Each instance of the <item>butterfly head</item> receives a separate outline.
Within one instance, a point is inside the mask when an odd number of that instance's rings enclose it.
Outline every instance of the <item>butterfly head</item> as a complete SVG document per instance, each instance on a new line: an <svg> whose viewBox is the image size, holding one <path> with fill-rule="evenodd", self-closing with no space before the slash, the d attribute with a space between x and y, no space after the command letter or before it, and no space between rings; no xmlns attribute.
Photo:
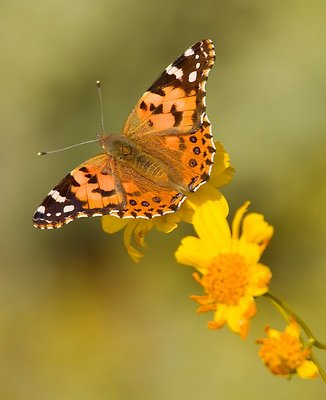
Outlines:
<svg viewBox="0 0 326 400"><path fill-rule="evenodd" d="M115 135L106 134L98 136L98 140L101 146L106 153L114 157L115 159L127 161L133 158L137 152L136 145L124 135Z"/></svg>

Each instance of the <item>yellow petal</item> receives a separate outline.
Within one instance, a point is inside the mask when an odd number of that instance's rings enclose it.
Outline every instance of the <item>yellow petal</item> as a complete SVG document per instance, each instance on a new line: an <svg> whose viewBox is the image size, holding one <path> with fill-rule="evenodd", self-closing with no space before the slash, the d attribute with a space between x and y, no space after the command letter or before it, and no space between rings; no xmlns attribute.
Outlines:
<svg viewBox="0 0 326 400"><path fill-rule="evenodd" d="M189 193L187 197L187 201L191 207L195 210L206 202L209 201L218 201L222 210L224 210L224 217L228 216L229 209L228 204L224 196L215 188L207 184L200 187L196 192Z"/></svg>
<svg viewBox="0 0 326 400"><path fill-rule="evenodd" d="M247 288L247 293L253 296L254 297L256 297L264 295L268 290L268 286L266 285L261 287L252 285L248 285Z"/></svg>
<svg viewBox="0 0 326 400"><path fill-rule="evenodd" d="M243 316L242 310L241 310L240 306L236 306L228 307L227 312L227 322L230 329L234 332L240 334L242 326L245 324L246 320Z"/></svg>
<svg viewBox="0 0 326 400"><path fill-rule="evenodd" d="M141 247L146 248L145 237L147 232L153 228L154 224L153 220L151 219L152 220L140 219L142 220L138 220L138 222L135 227L134 232L134 237L135 243L136 245Z"/></svg>
<svg viewBox="0 0 326 400"><path fill-rule="evenodd" d="M101 218L102 225L102 229L107 233L111 234L119 231L123 229L131 220L129 219L124 219L118 218L114 216L108 215L106 215Z"/></svg>
<svg viewBox="0 0 326 400"><path fill-rule="evenodd" d="M253 296L260 296L268 291L268 285L272 276L270 269L266 266L262 264L258 263L251 266L250 269L250 274L249 283L247 287L247 293Z"/></svg>
<svg viewBox="0 0 326 400"><path fill-rule="evenodd" d="M246 201L236 212L232 222L232 236L234 239L238 239L240 234L240 227L241 221L245 212L246 212L248 207L250 203L249 201Z"/></svg>
<svg viewBox="0 0 326 400"><path fill-rule="evenodd" d="M266 222L263 215L256 213L250 213L244 218L242 228L242 236L249 242L255 243L262 246L261 252L266 246L269 242L273 234L273 227Z"/></svg>
<svg viewBox="0 0 326 400"><path fill-rule="evenodd" d="M218 304L216 310L214 314L214 323L216 324L216 328L214 329L218 329L222 327L223 327L226 322L227 314L227 306L224 304Z"/></svg>
<svg viewBox="0 0 326 400"><path fill-rule="evenodd" d="M209 181L209 185L210 185L216 188L220 188L230 183L236 170L234 167L230 166L224 170L223 174L220 175L212 178Z"/></svg>
<svg viewBox="0 0 326 400"><path fill-rule="evenodd" d="M179 247L175 253L175 256L178 262L182 264L195 267L198 270L203 273L205 273L207 268L210 266L212 258L215 256L208 250L203 251L203 245L202 241L198 238L191 236L183 238Z"/></svg>
<svg viewBox="0 0 326 400"><path fill-rule="evenodd" d="M214 157L214 162L211 173L211 178L214 178L222 174L223 174L224 170L230 166L230 161L229 163L230 158L228 154L226 152L223 145L221 144L222 143L217 141L213 144L215 144L216 151Z"/></svg>
<svg viewBox="0 0 326 400"><path fill-rule="evenodd" d="M175 213L180 219L181 220L187 223L192 223L192 219L194 214L194 209L190 202L188 201L188 197L182 204L179 210Z"/></svg>
<svg viewBox="0 0 326 400"><path fill-rule="evenodd" d="M309 360L305 360L296 370L299 377L305 379L316 379L318 376L319 371L317 366L316 365L316 364Z"/></svg>
<svg viewBox="0 0 326 400"><path fill-rule="evenodd" d="M246 260L249 266L250 265L258 262L261 256L261 250L259 246L256 244L247 242L241 235L240 239L236 239L233 234L232 239L232 252L242 254Z"/></svg>
<svg viewBox="0 0 326 400"><path fill-rule="evenodd" d="M199 313L204 313L211 311L213 311L217 308L212 304L207 304L199 307L196 312ZM198 302L198 298L195 297L197 296L190 296L191 299L193 299Z"/></svg>
<svg viewBox="0 0 326 400"><path fill-rule="evenodd" d="M193 219L193 224L196 231L200 238L205 244L206 247L216 254L218 252L226 252L230 251L231 239L230 229L225 217L225 210L223 202L219 201L213 201L209 200L196 209Z"/></svg>
<svg viewBox="0 0 326 400"><path fill-rule="evenodd" d="M247 296L240 299L238 305L228 308L227 316L227 320L229 328L234 332L240 334L241 338L245 339L249 331L250 325L250 319L255 316L257 312L256 305L254 300L251 296Z"/></svg>
<svg viewBox="0 0 326 400"><path fill-rule="evenodd" d="M239 332L241 339L244 340L248 334L249 333L250 325L250 320L244 319L240 321L239 324L240 329Z"/></svg>
<svg viewBox="0 0 326 400"><path fill-rule="evenodd" d="M215 142L216 152L214 158L214 162L209 182L209 185L218 188L223 186L227 184L232 180L233 174L235 172L235 168L231 167L230 168L229 155L225 152L224 148L220 142Z"/></svg>
<svg viewBox="0 0 326 400"><path fill-rule="evenodd" d="M290 323L286 326L285 330L285 334L286 333L293 337L297 339L299 339L300 335L300 330L299 326L297 322L294 318L291 318Z"/></svg>
<svg viewBox="0 0 326 400"><path fill-rule="evenodd" d="M131 220L124 230L124 243L128 253L132 259L136 262L139 262L140 260L144 255L138 251L132 246L131 242L131 238L133 231L138 223L138 220Z"/></svg>
<svg viewBox="0 0 326 400"><path fill-rule="evenodd" d="M257 312L256 303L252 296L245 296L239 300L239 305L244 318L248 319L253 317L255 316Z"/></svg>
<svg viewBox="0 0 326 400"><path fill-rule="evenodd" d="M269 326L266 326L265 329L265 331L269 339L275 339L280 340L281 336L281 332L278 331L274 329Z"/></svg>
<svg viewBox="0 0 326 400"><path fill-rule="evenodd" d="M161 232L165 233L169 233L175 229L180 221L180 210L177 211L177 212L164 215L153 219L156 229Z"/></svg>
<svg viewBox="0 0 326 400"><path fill-rule="evenodd" d="M211 330L221 329L224 325L224 323L220 323L213 321L209 321L207 324L207 328Z"/></svg>

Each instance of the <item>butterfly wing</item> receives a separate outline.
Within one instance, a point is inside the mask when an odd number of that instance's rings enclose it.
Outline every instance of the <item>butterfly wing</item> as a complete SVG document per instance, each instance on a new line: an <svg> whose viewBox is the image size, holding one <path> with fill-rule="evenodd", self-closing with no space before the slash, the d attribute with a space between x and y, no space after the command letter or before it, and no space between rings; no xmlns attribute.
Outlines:
<svg viewBox="0 0 326 400"><path fill-rule="evenodd" d="M127 165L118 163L111 157L104 153L90 159L76 168L58 183L49 193L37 209L33 218L34 226L43 229L51 229L58 228L80 217L97 216L109 214L122 218L149 218L173 212L179 207L185 196L180 193L166 189L160 189L158 194L157 187L152 181L141 175Z"/></svg>
<svg viewBox="0 0 326 400"><path fill-rule="evenodd" d="M196 131L190 134L170 135L153 135L150 141L143 141L142 146L144 152L152 155L166 166L167 170L174 171L169 176L176 177L175 181L184 193L189 191L192 192L198 189L201 185L209 180L214 157L216 151L211 132L211 125L205 113L203 116L203 122L200 128Z"/></svg>
<svg viewBox="0 0 326 400"><path fill-rule="evenodd" d="M112 156L103 153L88 160L76 168L58 183L50 192L43 201L36 211L33 218L34 226L38 228L47 229L58 228L70 222L76 218L108 214L113 210L122 210L126 204L125 192L121 185L119 177L117 174L116 163Z"/></svg>
<svg viewBox="0 0 326 400"><path fill-rule="evenodd" d="M148 219L154 217L159 216L173 212L177 210L185 199L185 195L175 190L168 188L158 187L151 178L148 178L142 174L138 173L135 169L125 164L121 164L117 163L117 168L119 177L126 196L126 207L122 210L113 211L109 214L124 218L144 218Z"/></svg>
<svg viewBox="0 0 326 400"><path fill-rule="evenodd" d="M129 116L123 128L123 132L142 146L143 151L158 159L178 176L178 184L186 191L194 191L209 179L215 151L211 129L211 125L206 115L205 86L209 72L215 61L214 47L211 40L203 40L193 45L171 64L165 70L143 95Z"/></svg>
<svg viewBox="0 0 326 400"><path fill-rule="evenodd" d="M195 44L187 50L171 64L164 71L159 77L149 88L140 99L135 107L130 114L123 128L122 132L129 136L133 137L137 136L137 140L147 134L152 134L153 131L157 132L168 131L173 134L190 133L197 131L200 127L203 121L203 116L205 112L205 85L209 71L215 60L214 46L211 40L203 40Z"/></svg>

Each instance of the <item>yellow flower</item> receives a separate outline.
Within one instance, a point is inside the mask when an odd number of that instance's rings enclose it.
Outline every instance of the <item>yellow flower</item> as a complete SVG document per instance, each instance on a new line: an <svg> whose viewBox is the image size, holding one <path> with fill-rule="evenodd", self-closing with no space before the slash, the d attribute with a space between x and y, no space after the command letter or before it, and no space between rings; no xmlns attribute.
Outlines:
<svg viewBox="0 0 326 400"><path fill-rule="evenodd" d="M240 224L249 202L245 203L236 213L232 225L232 233L226 219L228 209L220 202L208 201L197 208L193 218L193 225L199 237L189 236L183 239L175 255L178 262L194 267L199 271L192 274L197 281L205 290L205 296L190 296L201 305L197 312L215 311L213 321L208 322L208 328L213 329L222 328L226 322L231 330L239 334L244 339L248 332L251 318L256 314L256 309L254 297L264 294L267 290L271 275L270 269L258 262L262 253L273 234L273 228L264 221L263 216L255 213L248 214L244 219L242 225L242 232L240 236Z"/></svg>
<svg viewBox="0 0 326 400"><path fill-rule="evenodd" d="M154 227L159 231L165 233L169 233L175 229L180 221L191 223L194 211L199 205L209 199L218 200L226 204L226 200L216 188L221 187L229 183L235 170L230 166L229 157L220 143L215 142L216 150L214 162L210 179L206 184L201 186L196 192L188 194L186 199L182 204L178 211L151 219L121 219L114 216L107 215L102 217L102 227L104 231L111 234L124 229L124 243L129 254L135 262L139 262L143 255L132 244L132 237L134 237L134 242L136 246L146 248L145 237L147 232Z"/></svg>
<svg viewBox="0 0 326 400"><path fill-rule="evenodd" d="M259 357L261 357L265 365L273 374L286 377L296 374L301 378L314 379L318 377L318 369L316 365L313 361L306 359L311 355L311 350L307 348L304 348L300 340L300 334L299 327L296 321L292 319L286 328L284 332L280 332L267 326L265 329L268 338L262 339L258 339L257 343L263 345L259 352Z"/></svg>

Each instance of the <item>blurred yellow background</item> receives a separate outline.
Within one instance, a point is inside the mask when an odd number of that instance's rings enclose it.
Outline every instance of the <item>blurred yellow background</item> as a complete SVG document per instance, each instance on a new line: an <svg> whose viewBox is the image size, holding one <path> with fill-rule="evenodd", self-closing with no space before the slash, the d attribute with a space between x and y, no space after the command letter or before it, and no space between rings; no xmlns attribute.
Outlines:
<svg viewBox="0 0 326 400"><path fill-rule="evenodd" d="M101 229L99 218L79 220L58 231L36 231L31 221L34 210L52 187L75 166L100 151L97 143L38 159L36 153L94 138L100 130L99 109L96 80L102 81L106 131L113 133L119 132L129 112L140 96L169 63L196 41L209 37L215 43L217 59L207 84L208 115L212 123L215 140L222 141L237 171L232 183L223 190L230 204L231 214L247 199L252 200L250 210L262 213L275 228L275 236L262 260L273 272L271 290L290 303L322 341L326 341L325 294L326 270L326 156L326 23L326 0L226 1L122 1L2 0L0 18L1 58L0 67L1 181L0 378L0 398L4 400L156 399L276 399L321 399L325 389L321 381L287 380L270 375L257 356L256 338L263 336L263 326L268 323L279 329L285 328L282 319L263 297L258 300L258 312L246 342L226 329L210 332L205 326L211 315L195 315L196 304L188 298L190 294L201 294L201 290L191 277L192 269L176 264L173 254L183 236L192 232L191 227L184 225L168 236L154 231L148 234L148 249L142 262L136 265L126 254L121 234L107 235ZM317 356L326 368L326 355L316 350Z"/></svg>

